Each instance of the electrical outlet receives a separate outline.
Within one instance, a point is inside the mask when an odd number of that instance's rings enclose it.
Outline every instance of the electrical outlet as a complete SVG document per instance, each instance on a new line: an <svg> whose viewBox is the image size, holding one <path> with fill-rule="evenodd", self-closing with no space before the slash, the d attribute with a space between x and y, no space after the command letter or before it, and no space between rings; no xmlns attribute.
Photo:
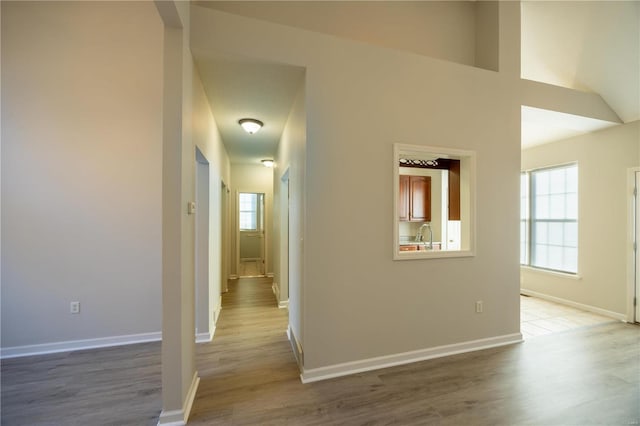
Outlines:
<svg viewBox="0 0 640 426"><path fill-rule="evenodd" d="M483 302L481 301L476 301L475 306L476 313L482 313L483 311Z"/></svg>
<svg viewBox="0 0 640 426"><path fill-rule="evenodd" d="M70 313L73 314L79 314L80 312L80 302L78 301L74 301L70 303Z"/></svg>

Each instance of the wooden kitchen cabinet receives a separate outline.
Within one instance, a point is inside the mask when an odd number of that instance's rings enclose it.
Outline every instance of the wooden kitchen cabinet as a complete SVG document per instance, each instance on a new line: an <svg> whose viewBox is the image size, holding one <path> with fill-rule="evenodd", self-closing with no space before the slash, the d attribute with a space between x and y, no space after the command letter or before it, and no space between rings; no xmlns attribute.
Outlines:
<svg viewBox="0 0 640 426"><path fill-rule="evenodd" d="M409 196L410 176L406 175L399 175L399 198L398 203L399 221L409 221Z"/></svg>
<svg viewBox="0 0 640 426"><path fill-rule="evenodd" d="M460 220L460 160L451 160L448 172L449 188L448 198L449 206L449 220Z"/></svg>
<svg viewBox="0 0 640 426"><path fill-rule="evenodd" d="M431 220L431 178L427 176L416 176L400 175L399 178L400 185L398 205L399 217L399 221L406 221L427 222Z"/></svg>

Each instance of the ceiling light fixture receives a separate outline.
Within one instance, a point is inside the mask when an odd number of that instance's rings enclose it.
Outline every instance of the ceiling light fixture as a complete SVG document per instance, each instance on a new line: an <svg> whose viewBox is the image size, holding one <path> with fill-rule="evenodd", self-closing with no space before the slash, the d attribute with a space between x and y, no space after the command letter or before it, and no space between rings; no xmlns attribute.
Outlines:
<svg viewBox="0 0 640 426"><path fill-rule="evenodd" d="M247 133L252 134L253 134L260 130L264 123L256 119L246 118L242 119L241 118L238 122Z"/></svg>
<svg viewBox="0 0 640 426"><path fill-rule="evenodd" d="M270 159L265 159L261 160L262 164L266 167L270 168L274 167L274 161Z"/></svg>

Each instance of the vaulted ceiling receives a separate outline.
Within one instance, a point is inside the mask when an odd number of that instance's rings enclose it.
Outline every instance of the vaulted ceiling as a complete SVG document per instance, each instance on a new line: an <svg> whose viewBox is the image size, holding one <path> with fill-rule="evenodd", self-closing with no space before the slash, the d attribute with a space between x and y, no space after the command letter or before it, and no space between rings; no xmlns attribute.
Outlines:
<svg viewBox="0 0 640 426"><path fill-rule="evenodd" d="M640 119L640 1L522 1L522 78L599 94L624 123ZM304 69L285 65L260 62L227 53L193 51L207 95L232 162L259 163L259 159L273 156L297 89L303 79ZM330 31L332 27L314 22L336 8L344 15L346 6L328 2L260 2L260 9L241 2L198 2L194 4L293 26L300 26L312 31ZM616 124L558 112L523 108L523 146L554 141ZM429 2L431 7L420 9L424 22L430 22L429 9L441 14L443 10L464 20L443 31L442 40L469 39L475 32L449 32L463 25L473 25L473 20L468 16L474 2L463 2L467 6L451 8L446 2ZM236 121L245 117L257 118L265 122L265 128L251 137L242 131ZM409 2L395 2L394 14L399 14L406 3L406 12L415 15L417 9ZM348 2L354 11L370 2ZM315 13L304 15L306 10L316 10L320 3L324 14ZM445 52L452 50L451 43L439 47ZM369 6L377 13L380 2ZM378 45L375 38L364 40ZM373 15L379 20L388 15ZM359 20L357 14L349 19ZM281 9L288 13L275 13Z"/></svg>
<svg viewBox="0 0 640 426"><path fill-rule="evenodd" d="M640 119L640 2L636 1L550 1L527 1L522 3L522 77L570 88L598 93L625 123Z"/></svg>
<svg viewBox="0 0 640 426"><path fill-rule="evenodd" d="M599 94L624 123L640 120L640 1L524 1L522 5L521 35L522 55L522 78ZM565 138L607 127L616 124L548 111L544 113L523 108L523 147Z"/></svg>

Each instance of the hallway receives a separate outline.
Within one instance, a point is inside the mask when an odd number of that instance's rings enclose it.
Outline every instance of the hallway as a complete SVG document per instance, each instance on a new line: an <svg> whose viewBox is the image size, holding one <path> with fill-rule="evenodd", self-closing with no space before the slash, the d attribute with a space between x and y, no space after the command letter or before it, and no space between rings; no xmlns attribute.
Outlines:
<svg viewBox="0 0 640 426"><path fill-rule="evenodd" d="M189 425L303 425L422 424L455 425L531 424L546 425L569 424L629 424L640 421L640 410L636 404L640 394L640 327L611 321L538 337L535 344L525 343L435 359L303 385L286 335L287 311L276 308L270 278L250 278L230 282L228 293L223 296L223 308L213 343L198 345L198 368L201 378Z"/></svg>
<svg viewBox="0 0 640 426"><path fill-rule="evenodd" d="M286 333L288 322L287 309L278 309L271 287L272 278L242 278L229 281L229 291L222 295L222 309L213 341L207 344L197 345L197 368L201 379L189 424L265 424L262 416L265 410L284 408L284 404L304 388L299 379L299 372Z"/></svg>

